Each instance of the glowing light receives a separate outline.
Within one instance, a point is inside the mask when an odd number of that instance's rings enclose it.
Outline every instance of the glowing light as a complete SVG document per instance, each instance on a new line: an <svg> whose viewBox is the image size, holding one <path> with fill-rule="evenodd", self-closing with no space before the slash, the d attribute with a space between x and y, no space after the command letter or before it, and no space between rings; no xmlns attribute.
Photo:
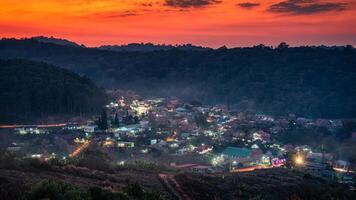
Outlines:
<svg viewBox="0 0 356 200"><path fill-rule="evenodd" d="M350 173L355 173L355 171L343 168L333 167L333 171L334 170L338 172L347 173L345 172Z"/></svg>
<svg viewBox="0 0 356 200"><path fill-rule="evenodd" d="M224 161L224 159L222 155L214 157L211 161L212 165L214 165L214 166L222 164Z"/></svg>
<svg viewBox="0 0 356 200"><path fill-rule="evenodd" d="M336 171L341 172L348 172L348 170L342 168L338 168L334 167L333 169Z"/></svg>
<svg viewBox="0 0 356 200"><path fill-rule="evenodd" d="M297 155L294 159L295 164L299 166L304 165L305 161L304 162L304 157L300 155Z"/></svg>

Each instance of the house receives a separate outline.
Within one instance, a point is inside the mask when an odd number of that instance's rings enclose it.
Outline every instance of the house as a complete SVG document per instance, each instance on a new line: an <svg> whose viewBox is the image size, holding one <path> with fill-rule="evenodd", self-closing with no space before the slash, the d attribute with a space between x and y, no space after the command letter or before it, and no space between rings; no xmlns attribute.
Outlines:
<svg viewBox="0 0 356 200"><path fill-rule="evenodd" d="M245 148L233 147L227 147L222 153L223 156L232 159L245 158L249 158L251 155L251 150Z"/></svg>
<svg viewBox="0 0 356 200"><path fill-rule="evenodd" d="M213 150L213 146L209 145L203 144L201 145L195 149L195 153L196 152L199 154L205 154Z"/></svg>
<svg viewBox="0 0 356 200"><path fill-rule="evenodd" d="M113 139L109 138L105 139L107 140L102 141L101 145L104 147L108 148L113 147L114 147L115 141Z"/></svg>
<svg viewBox="0 0 356 200"><path fill-rule="evenodd" d="M122 135L130 135L134 136L141 131L140 125L138 124L132 124L134 125L129 125L117 128L116 130L115 128L115 135L116 137L120 137Z"/></svg>
<svg viewBox="0 0 356 200"><path fill-rule="evenodd" d="M135 146L134 142L130 142L118 141L117 144L118 147L121 148L134 148Z"/></svg>
<svg viewBox="0 0 356 200"><path fill-rule="evenodd" d="M88 125L84 127L84 132L89 133L94 133L97 127L96 125Z"/></svg>
<svg viewBox="0 0 356 200"><path fill-rule="evenodd" d="M45 134L47 133L45 129L40 129L34 126L29 126L27 127L15 128L15 133L18 134L22 135L31 134Z"/></svg>
<svg viewBox="0 0 356 200"><path fill-rule="evenodd" d="M180 136L180 138L184 139L188 139L190 135L188 132L184 132L179 134Z"/></svg>
<svg viewBox="0 0 356 200"><path fill-rule="evenodd" d="M174 110L178 113L184 113L188 112L188 110L182 107L179 107Z"/></svg>
<svg viewBox="0 0 356 200"><path fill-rule="evenodd" d="M186 154L189 150L188 148L180 148L182 149L178 149L177 152L178 155L182 155Z"/></svg>
<svg viewBox="0 0 356 200"><path fill-rule="evenodd" d="M259 131L252 134L252 141L256 141L259 140L263 142L269 142L270 140L270 134L267 133L263 131Z"/></svg>
<svg viewBox="0 0 356 200"><path fill-rule="evenodd" d="M156 139L151 139L150 141L150 145L152 145L157 144L158 140Z"/></svg>
<svg viewBox="0 0 356 200"><path fill-rule="evenodd" d="M19 151L20 151L24 145L23 143L17 143L13 142L15 143L10 143L12 144L8 146L7 149L9 151L14 151L12 152Z"/></svg>

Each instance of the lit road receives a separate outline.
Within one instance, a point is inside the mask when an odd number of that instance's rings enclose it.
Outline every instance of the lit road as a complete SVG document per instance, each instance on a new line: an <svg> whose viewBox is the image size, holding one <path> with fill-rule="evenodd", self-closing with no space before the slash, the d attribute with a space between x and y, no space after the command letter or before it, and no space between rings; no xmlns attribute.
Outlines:
<svg viewBox="0 0 356 200"><path fill-rule="evenodd" d="M253 166L249 167L243 168L231 170L231 172L239 173L240 172L248 172L253 171L259 169L263 169L274 168L270 166Z"/></svg>
<svg viewBox="0 0 356 200"><path fill-rule="evenodd" d="M87 141L85 142L76 149L70 154L69 153L69 157L71 157L71 158L75 157L85 150L86 149L88 148L91 142L92 141Z"/></svg>
<svg viewBox="0 0 356 200"><path fill-rule="evenodd" d="M67 125L68 124L62 123L58 124L48 124L44 125L46 124L34 125L0 125L0 128L8 129L15 128L23 128L30 127L45 128L63 127Z"/></svg>
<svg viewBox="0 0 356 200"><path fill-rule="evenodd" d="M342 168L333 167L333 169L334 171L346 173L346 172L349 173L356 173L354 171Z"/></svg>

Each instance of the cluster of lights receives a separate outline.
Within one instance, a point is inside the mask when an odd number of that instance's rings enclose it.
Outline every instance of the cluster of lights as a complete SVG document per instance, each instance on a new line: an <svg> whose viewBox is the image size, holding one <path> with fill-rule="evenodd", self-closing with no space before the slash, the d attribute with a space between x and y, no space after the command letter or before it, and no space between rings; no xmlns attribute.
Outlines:
<svg viewBox="0 0 356 200"><path fill-rule="evenodd" d="M108 105L105 106L108 108L115 108L119 106L119 104L112 102Z"/></svg>
<svg viewBox="0 0 356 200"><path fill-rule="evenodd" d="M217 156L213 158L211 162L213 166L214 165L215 166L220 164L224 162L224 158L223 155L219 155L221 156Z"/></svg>

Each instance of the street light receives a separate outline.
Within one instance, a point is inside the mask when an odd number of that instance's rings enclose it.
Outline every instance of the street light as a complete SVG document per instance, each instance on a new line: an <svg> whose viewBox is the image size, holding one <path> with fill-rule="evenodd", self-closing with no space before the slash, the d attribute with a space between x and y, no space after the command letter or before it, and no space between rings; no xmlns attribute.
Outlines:
<svg viewBox="0 0 356 200"><path fill-rule="evenodd" d="M304 165L304 161L305 163L304 158L304 157L300 155L297 155L294 159L295 164L299 166Z"/></svg>

